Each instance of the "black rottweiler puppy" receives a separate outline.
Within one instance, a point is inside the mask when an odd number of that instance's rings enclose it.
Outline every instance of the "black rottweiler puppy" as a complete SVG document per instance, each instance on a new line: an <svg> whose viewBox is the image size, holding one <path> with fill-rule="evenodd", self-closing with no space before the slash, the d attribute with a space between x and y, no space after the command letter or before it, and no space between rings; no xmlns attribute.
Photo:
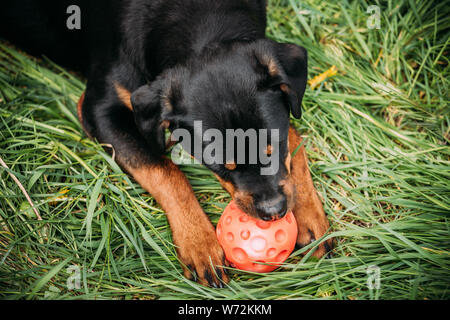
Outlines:
<svg viewBox="0 0 450 320"><path fill-rule="evenodd" d="M266 0L106 0L87 1L79 0L61 1L15 0L2 5L1 19L3 36L34 54L44 54L64 65L83 71L88 80L86 91L79 103L78 112L81 123L88 135L114 147L117 162L158 201L167 214L177 251L187 278L195 272L201 284L219 286L229 280L222 267L226 262L212 225L200 206L188 181L176 165L164 155L166 149L165 132L183 128L195 135L194 121L202 121L203 130L213 128L223 132L227 129L279 129L279 144L275 158L281 164L275 174L260 175L261 163L239 163L234 159L228 159L223 163L205 164L216 176L240 207L251 215L265 220L276 219L293 209L299 229L298 245L303 246L323 236L329 225L311 179L304 147L298 148L302 140L293 128L289 128L289 112L298 119L301 115L301 103L307 80L307 54L305 49L293 44L277 43L265 38L266 20ZM81 10L81 29L70 30L66 27L67 7L76 4ZM321 244L313 254L319 257L332 248L330 240ZM263 151L268 155L273 153L270 142Z"/></svg>

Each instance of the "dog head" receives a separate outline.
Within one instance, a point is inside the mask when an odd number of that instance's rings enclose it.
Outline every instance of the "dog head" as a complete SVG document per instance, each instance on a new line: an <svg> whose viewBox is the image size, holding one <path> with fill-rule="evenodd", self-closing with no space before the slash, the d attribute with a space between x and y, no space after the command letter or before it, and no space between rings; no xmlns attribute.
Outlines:
<svg viewBox="0 0 450 320"><path fill-rule="evenodd" d="M157 145L162 154L165 149L164 128L174 132L178 129L183 129L190 133L189 150L196 158L203 155L202 163L212 171L241 208L250 215L266 220L276 219L284 216L293 206L294 186L290 177L290 156L288 143L289 117L290 112L296 118L301 118L301 102L306 87L307 75L307 54L304 48L291 44L281 44L266 39L250 43L240 42L209 49L182 66L178 66L166 71L150 84L142 87L133 93L131 99L135 115L136 123L142 135L151 143ZM228 140L230 131L244 133L244 140L230 145ZM215 142L215 146L223 145L223 149L211 147Z"/></svg>

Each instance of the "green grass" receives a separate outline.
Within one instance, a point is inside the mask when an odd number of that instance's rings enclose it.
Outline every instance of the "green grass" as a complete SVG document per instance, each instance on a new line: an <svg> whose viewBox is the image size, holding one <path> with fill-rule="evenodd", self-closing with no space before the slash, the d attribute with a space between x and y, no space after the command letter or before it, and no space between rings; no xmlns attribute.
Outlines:
<svg viewBox="0 0 450 320"><path fill-rule="evenodd" d="M32 59L5 45L0 44L0 156L10 169L0 168L0 299L274 299L313 298L340 299L450 299L450 200L449 57L449 8L444 1L365 1L271 0L269 8L269 36L273 39L301 44L309 50L310 79L335 66L339 72L313 90L308 88L304 101L304 115L301 121L292 120L305 137L314 180L332 226L330 234L338 239L333 258L316 260L300 254L306 249L294 252L283 267L269 274L255 274L231 270L232 280L227 288L221 290L203 287L182 277L165 215L151 197L121 171L99 144L88 139L81 129L75 115L76 103L85 86L83 81L49 62ZM229 197L207 170L196 167L183 167L210 219L216 223ZM381 29L368 29L366 8L374 3L381 6ZM380 289L369 289L367 268L373 265L380 267ZM72 275L67 268L80 267L81 289L68 290ZM17 177L32 200L42 220L38 218L10 173Z"/></svg>

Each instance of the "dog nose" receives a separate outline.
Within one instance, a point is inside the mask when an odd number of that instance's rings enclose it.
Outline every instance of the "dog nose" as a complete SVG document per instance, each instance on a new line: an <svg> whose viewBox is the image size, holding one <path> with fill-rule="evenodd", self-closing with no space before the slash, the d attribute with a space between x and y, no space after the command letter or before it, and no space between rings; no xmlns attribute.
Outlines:
<svg viewBox="0 0 450 320"><path fill-rule="evenodd" d="M272 199L261 201L257 203L256 207L259 213L260 218L265 221L277 220L285 216L287 212L287 199L283 196L278 196Z"/></svg>

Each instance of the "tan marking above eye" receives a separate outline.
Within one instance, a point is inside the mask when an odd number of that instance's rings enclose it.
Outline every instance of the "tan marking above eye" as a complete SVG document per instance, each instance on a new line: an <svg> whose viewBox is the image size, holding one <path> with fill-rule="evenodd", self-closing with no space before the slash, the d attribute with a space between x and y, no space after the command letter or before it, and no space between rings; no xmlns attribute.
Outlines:
<svg viewBox="0 0 450 320"><path fill-rule="evenodd" d="M273 151L273 149L271 145L267 145L265 152L266 155L271 155Z"/></svg>
<svg viewBox="0 0 450 320"><path fill-rule="evenodd" d="M278 67L274 60L273 59L269 59L268 61L268 65L267 65L270 76L274 77L278 75L279 73Z"/></svg>
<svg viewBox="0 0 450 320"><path fill-rule="evenodd" d="M286 84L281 84L280 87L281 91L285 92L283 93L288 93L289 91L290 90L288 85Z"/></svg>
<svg viewBox="0 0 450 320"><path fill-rule="evenodd" d="M227 162L225 165L225 168L231 171L235 170L237 166L235 162L233 161L229 161L231 162Z"/></svg>
<svg viewBox="0 0 450 320"><path fill-rule="evenodd" d="M163 96L162 99L164 107L167 111L171 111L173 110L173 106L172 105L169 97L165 96Z"/></svg>
<svg viewBox="0 0 450 320"><path fill-rule="evenodd" d="M170 122L167 120L163 120L160 125L160 127L164 129L168 129L170 125Z"/></svg>
<svg viewBox="0 0 450 320"><path fill-rule="evenodd" d="M277 63L274 58L268 55L262 54L264 55L262 55L258 57L257 55L258 62L267 69L267 71L271 77L275 77L279 75L280 73L279 67L278 67Z"/></svg>

